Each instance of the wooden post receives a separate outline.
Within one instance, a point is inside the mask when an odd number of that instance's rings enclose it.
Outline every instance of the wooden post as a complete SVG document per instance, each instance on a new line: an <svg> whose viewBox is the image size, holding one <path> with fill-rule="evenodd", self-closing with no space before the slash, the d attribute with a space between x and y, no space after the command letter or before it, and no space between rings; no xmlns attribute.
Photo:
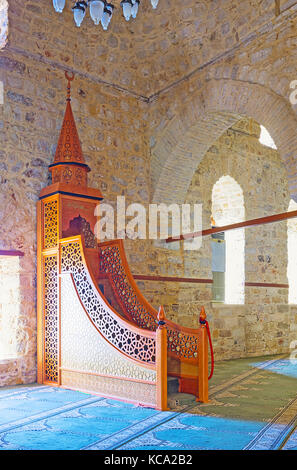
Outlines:
<svg viewBox="0 0 297 470"><path fill-rule="evenodd" d="M156 333L156 370L157 376L156 399L157 404L156 408L161 411L165 411L168 410L167 403L167 330L165 324L165 315L163 307L161 306L158 313L158 327Z"/></svg>
<svg viewBox="0 0 297 470"><path fill-rule="evenodd" d="M199 320L199 326L200 332L199 332L198 355L198 381L199 385L198 390L198 396L195 401L206 403L209 401L208 398L208 341L206 325L206 314L203 306L201 309Z"/></svg>
<svg viewBox="0 0 297 470"><path fill-rule="evenodd" d="M44 378L44 366L43 368L44 360L43 348L44 340L43 312L43 280L42 257L42 202L39 200L37 203L37 382L42 385Z"/></svg>

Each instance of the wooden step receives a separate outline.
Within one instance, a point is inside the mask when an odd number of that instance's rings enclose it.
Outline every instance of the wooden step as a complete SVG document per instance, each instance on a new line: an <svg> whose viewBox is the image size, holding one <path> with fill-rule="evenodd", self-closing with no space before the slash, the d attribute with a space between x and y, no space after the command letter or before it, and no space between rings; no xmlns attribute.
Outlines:
<svg viewBox="0 0 297 470"><path fill-rule="evenodd" d="M170 393L172 394L168 394L168 408L173 409L180 406L190 405L195 403L196 399L195 395L184 393Z"/></svg>

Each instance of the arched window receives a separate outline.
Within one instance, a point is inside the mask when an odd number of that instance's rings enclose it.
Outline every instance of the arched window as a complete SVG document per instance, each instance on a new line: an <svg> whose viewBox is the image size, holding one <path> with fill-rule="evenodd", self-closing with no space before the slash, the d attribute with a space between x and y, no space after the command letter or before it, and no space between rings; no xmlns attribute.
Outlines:
<svg viewBox="0 0 297 470"><path fill-rule="evenodd" d="M276 145L275 145L274 141L269 133L266 128L262 125L260 125L261 131L259 141L262 145L264 145L273 149L277 149Z"/></svg>
<svg viewBox="0 0 297 470"><path fill-rule="evenodd" d="M245 233L244 229L225 231L225 269L224 282L225 292L223 301L228 304L244 304L245 266ZM240 222L245 220L245 213L243 192L239 184L231 177L228 175L220 178L214 186L212 193L212 217L214 226L222 226ZM216 276L214 274L214 285Z"/></svg>
<svg viewBox="0 0 297 470"><path fill-rule="evenodd" d="M288 257L287 274L289 286L289 291L288 300L289 304L297 304L297 218L289 219L287 223L287 228L288 234L287 239L288 247ZM288 211L297 211L297 203L291 199L289 206Z"/></svg>
<svg viewBox="0 0 297 470"><path fill-rule="evenodd" d="M8 32L8 4L7 0L0 0L0 50L4 48L7 42Z"/></svg>

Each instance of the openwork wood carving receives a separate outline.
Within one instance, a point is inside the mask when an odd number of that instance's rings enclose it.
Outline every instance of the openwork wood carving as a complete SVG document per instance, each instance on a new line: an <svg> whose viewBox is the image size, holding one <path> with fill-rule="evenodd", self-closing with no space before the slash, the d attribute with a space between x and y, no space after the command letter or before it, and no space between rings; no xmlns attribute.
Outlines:
<svg viewBox="0 0 297 470"><path fill-rule="evenodd" d="M79 296L90 318L94 324L107 341L113 345L124 354L137 361L149 364L155 364L156 345L154 337L139 334L133 331L133 328L127 328L112 311L103 301L95 287L86 269L82 254L80 242L75 241L70 241L61 245L61 266L62 272L71 272L73 276L74 282Z"/></svg>
<svg viewBox="0 0 297 470"><path fill-rule="evenodd" d="M58 296L57 273L57 255L47 256L44 259L44 334L44 358L45 370L44 372L46 381L57 383L58 381Z"/></svg>
<svg viewBox="0 0 297 470"><path fill-rule="evenodd" d="M83 306L77 294L72 275L64 273L61 276L61 353L62 383L63 384L63 375L66 370L70 370L87 371L93 374L97 374L101 376L101 381L108 377L117 378L117 382L119 386L125 380L127 387L129 383L135 386L134 380L145 382L150 384L156 382L156 369L145 365L136 363L122 354L106 341L99 333L86 314ZM133 379L131 383L129 379Z"/></svg>
<svg viewBox="0 0 297 470"><path fill-rule="evenodd" d="M115 289L131 318L135 321L137 325L143 328L155 331L157 326L157 320L152 313L147 310L144 306L140 304L134 291L128 280L121 258L119 247L115 245L112 245L100 250L100 271L103 273L108 273L114 289Z"/></svg>
<svg viewBox="0 0 297 470"><path fill-rule="evenodd" d="M52 248L57 246L58 238L58 202L55 198L55 200L51 200L47 202L45 202L44 207L44 248Z"/></svg>
<svg viewBox="0 0 297 470"><path fill-rule="evenodd" d="M132 275L127 271L129 269L123 254L123 248L119 240L118 241L106 242L100 246L100 271L107 274L113 288L115 292L121 300L124 307L135 323L140 327L155 331L157 327L157 312L147 306L147 303L142 302L140 296L136 294L135 286L131 282ZM185 360L195 361L198 357L198 332L190 331L186 329L167 321L166 325L168 333L167 337L168 345L168 350L172 355Z"/></svg>

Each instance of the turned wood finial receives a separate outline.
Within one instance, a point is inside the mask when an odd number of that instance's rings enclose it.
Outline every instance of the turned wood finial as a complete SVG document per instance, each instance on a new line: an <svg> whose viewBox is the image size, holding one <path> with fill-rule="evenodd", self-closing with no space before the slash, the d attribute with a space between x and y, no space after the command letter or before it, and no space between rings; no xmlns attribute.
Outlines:
<svg viewBox="0 0 297 470"><path fill-rule="evenodd" d="M165 324L165 314L163 306L160 306L158 313L158 325L159 327L163 327Z"/></svg>
<svg viewBox="0 0 297 470"><path fill-rule="evenodd" d="M199 320L201 324L205 323L206 319L206 314L204 306L201 307L201 308Z"/></svg>

